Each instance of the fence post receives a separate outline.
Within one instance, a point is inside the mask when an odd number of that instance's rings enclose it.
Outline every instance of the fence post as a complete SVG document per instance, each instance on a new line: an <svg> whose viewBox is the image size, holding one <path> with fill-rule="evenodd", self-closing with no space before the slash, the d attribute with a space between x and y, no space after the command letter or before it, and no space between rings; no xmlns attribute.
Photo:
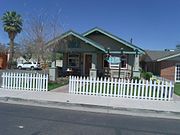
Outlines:
<svg viewBox="0 0 180 135"><path fill-rule="evenodd" d="M105 96L106 92L106 84L107 80L105 76L103 83L104 81L103 90L103 96Z"/></svg>
<svg viewBox="0 0 180 135"><path fill-rule="evenodd" d="M103 95L102 90L103 80L101 76L100 81L100 90L99 95L102 96Z"/></svg>
<svg viewBox="0 0 180 135"><path fill-rule="evenodd" d="M79 86L80 84L79 88L79 92L80 94L84 94L82 90L82 81L83 83L82 78L81 76L79 80Z"/></svg>
<svg viewBox="0 0 180 135"><path fill-rule="evenodd" d="M173 92L173 88L172 90L173 86L171 80L169 86L169 88L168 99L170 102Z"/></svg>
<svg viewBox="0 0 180 135"><path fill-rule="evenodd" d="M123 85L122 92L122 97L124 98L125 97L126 85L126 81L127 80L123 79L123 82L122 87Z"/></svg>
<svg viewBox="0 0 180 135"><path fill-rule="evenodd" d="M134 83L132 79L131 80L131 87L130 94L130 98L132 98L134 89L133 90L134 86L133 88Z"/></svg>
<svg viewBox="0 0 180 135"><path fill-rule="evenodd" d="M73 93L70 91L72 90L71 87L71 76L69 76L69 93Z"/></svg>
<svg viewBox="0 0 180 135"><path fill-rule="evenodd" d="M93 92L92 96L93 95L97 94L95 92L96 83L97 81L95 77L91 78L93 79L92 83L93 83L92 87L93 85L93 91L92 94Z"/></svg>
<svg viewBox="0 0 180 135"><path fill-rule="evenodd" d="M5 76L3 71L2 76L2 88L4 88L4 82Z"/></svg>
<svg viewBox="0 0 180 135"><path fill-rule="evenodd" d="M165 102L167 100L168 92L168 82L166 81L165 85L166 83L165 87L165 95L164 93L165 98L164 96Z"/></svg>
<svg viewBox="0 0 180 135"><path fill-rule="evenodd" d="M78 76L74 77L77 79L75 79L76 81L75 85L76 83L76 90L75 90L77 95L78 93L79 95L79 77Z"/></svg>
<svg viewBox="0 0 180 135"><path fill-rule="evenodd" d="M145 80L143 78L142 84L142 88L141 99L143 99L144 97L145 88L144 90Z"/></svg>
<svg viewBox="0 0 180 135"><path fill-rule="evenodd" d="M129 78L127 81L127 85L126 98L130 97L129 96L129 92L130 84Z"/></svg>
<svg viewBox="0 0 180 135"><path fill-rule="evenodd" d="M85 95L86 94L85 91L86 84L85 75L83 78L82 84L83 94Z"/></svg>
<svg viewBox="0 0 180 135"><path fill-rule="evenodd" d="M115 77L114 82L114 97L118 96L117 95L117 79Z"/></svg>
<svg viewBox="0 0 180 135"><path fill-rule="evenodd" d="M138 87L138 93L137 98L139 99L140 98L141 90L141 82L142 84L141 80L139 80Z"/></svg>
<svg viewBox="0 0 180 135"><path fill-rule="evenodd" d="M161 95L160 99L163 100L164 88L164 81L162 81L161 88Z"/></svg>
<svg viewBox="0 0 180 135"><path fill-rule="evenodd" d="M113 92L113 83L114 79L112 77L110 83L111 84L110 91L110 95L112 98L113 94L112 96Z"/></svg>
<svg viewBox="0 0 180 135"><path fill-rule="evenodd" d="M109 88L110 82L110 78L108 76L107 85L107 91L106 96L109 96Z"/></svg>
<svg viewBox="0 0 180 135"><path fill-rule="evenodd" d="M97 78L97 86L95 86L96 88L95 95L98 95L99 93L99 85L100 81L98 76Z"/></svg>
<svg viewBox="0 0 180 135"><path fill-rule="evenodd" d="M86 90L85 88L86 92L86 95L90 95L89 89L90 85L90 78L88 76L86 79Z"/></svg>

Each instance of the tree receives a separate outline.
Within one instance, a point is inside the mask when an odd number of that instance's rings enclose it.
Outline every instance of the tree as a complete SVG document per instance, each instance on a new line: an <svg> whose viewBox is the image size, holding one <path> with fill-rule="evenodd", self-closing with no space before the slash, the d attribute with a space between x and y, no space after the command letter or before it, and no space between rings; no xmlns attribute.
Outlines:
<svg viewBox="0 0 180 135"><path fill-rule="evenodd" d="M22 16L18 14L14 11L6 11L8 12L4 13L2 18L4 31L7 32L10 40L10 45L9 50L10 48L9 63L9 68L11 68L11 65L13 61L14 51L14 40L17 34L21 32L22 30L23 21L21 17Z"/></svg>
<svg viewBox="0 0 180 135"><path fill-rule="evenodd" d="M0 53L6 53L7 52L7 48L5 44L1 43L0 44Z"/></svg>
<svg viewBox="0 0 180 135"><path fill-rule="evenodd" d="M29 15L29 19L27 19L23 30L24 32L21 42L22 45L24 46L26 51L25 50L24 56L30 56L35 59L42 63L47 64L48 61L51 61L53 54L53 50L57 50L55 48L47 49L46 44L50 39L54 39L56 36L61 34L61 30L62 30L59 19L59 14L52 16L49 17L45 14L43 13L36 16Z"/></svg>

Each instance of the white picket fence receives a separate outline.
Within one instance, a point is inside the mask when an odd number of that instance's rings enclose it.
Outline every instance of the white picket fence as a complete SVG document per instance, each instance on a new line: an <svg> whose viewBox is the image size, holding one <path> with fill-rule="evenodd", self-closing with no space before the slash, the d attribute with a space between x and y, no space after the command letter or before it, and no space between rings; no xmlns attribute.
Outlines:
<svg viewBox="0 0 180 135"><path fill-rule="evenodd" d="M39 91L48 91L48 76L47 74L31 73L19 73L7 72L3 72L2 75L2 88L6 89L17 90L22 90Z"/></svg>
<svg viewBox="0 0 180 135"><path fill-rule="evenodd" d="M70 76L69 79L69 93L79 94L88 95L104 96L117 97L128 98L153 100L157 100L170 101L172 98L174 88L174 84L171 82L167 82L161 81L163 82L157 82L142 80L137 81L137 80L114 79L112 78L96 78L82 77L78 77Z"/></svg>

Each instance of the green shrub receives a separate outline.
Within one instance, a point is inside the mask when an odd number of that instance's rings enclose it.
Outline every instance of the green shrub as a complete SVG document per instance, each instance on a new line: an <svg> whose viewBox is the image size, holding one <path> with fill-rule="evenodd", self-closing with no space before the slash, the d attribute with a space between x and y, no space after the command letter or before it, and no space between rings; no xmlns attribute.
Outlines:
<svg viewBox="0 0 180 135"><path fill-rule="evenodd" d="M139 77L135 76L131 78L134 80L140 81L139 80L141 79Z"/></svg>
<svg viewBox="0 0 180 135"><path fill-rule="evenodd" d="M151 72L147 72L143 71L141 73L141 77L145 79L146 80L150 80L150 78L151 78L153 74Z"/></svg>
<svg viewBox="0 0 180 135"><path fill-rule="evenodd" d="M152 78L152 73L150 72L146 72L145 74L145 78L146 80L150 80L151 76Z"/></svg>

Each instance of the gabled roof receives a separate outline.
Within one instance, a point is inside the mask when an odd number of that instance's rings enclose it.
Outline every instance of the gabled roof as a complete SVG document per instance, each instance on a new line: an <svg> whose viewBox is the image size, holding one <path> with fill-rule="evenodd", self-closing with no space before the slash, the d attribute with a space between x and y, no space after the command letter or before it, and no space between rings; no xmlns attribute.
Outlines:
<svg viewBox="0 0 180 135"><path fill-rule="evenodd" d="M117 41L124 44L129 47L135 50L136 49L138 49L140 53L146 54L144 53L146 52L142 49L136 46L131 43L124 40L108 32L100 28L96 27L84 33L83 34L84 38L85 37L95 32L99 32Z"/></svg>
<svg viewBox="0 0 180 135"><path fill-rule="evenodd" d="M161 61L165 60L179 56L180 56L180 51L165 51L151 50L146 50L146 54L148 57L144 60L147 61Z"/></svg>
<svg viewBox="0 0 180 135"><path fill-rule="evenodd" d="M67 32L66 32L58 37L57 37L54 39L48 42L47 45L48 46L54 43L55 41L60 40L68 36L72 35L80 39L86 43L88 43L98 49L104 52L106 52L105 48L101 45L97 43L92 40L82 36L82 35L79 34L71 30Z"/></svg>
<svg viewBox="0 0 180 135"><path fill-rule="evenodd" d="M180 51L175 51L174 53L161 58L157 59L157 61L161 61L169 59L180 56Z"/></svg>

